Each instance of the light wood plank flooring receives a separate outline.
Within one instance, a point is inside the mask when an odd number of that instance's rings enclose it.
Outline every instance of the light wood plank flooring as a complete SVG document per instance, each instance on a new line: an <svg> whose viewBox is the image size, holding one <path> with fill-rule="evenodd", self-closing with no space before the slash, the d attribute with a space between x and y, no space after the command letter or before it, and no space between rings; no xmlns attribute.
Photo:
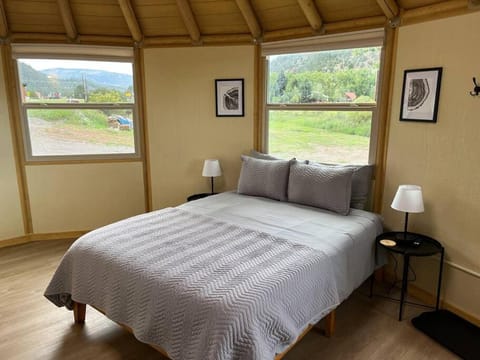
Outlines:
<svg viewBox="0 0 480 360"><path fill-rule="evenodd" d="M74 325L72 313L62 308L57 308L43 297L43 292L62 256L72 242L64 240L25 244L13 247L0 249L0 358L5 360L16 359L22 360L37 359L100 359L104 360L123 359L165 359L153 349L137 340L131 335L96 311L87 307L87 317L85 326ZM287 354L285 360L346 359L416 359L457 359L457 357L428 338L413 327L408 320L425 310L408 305L405 314L405 321L397 322L398 304L378 297L368 298L366 287L359 289L337 309L337 330L335 336L329 339L314 329Z"/></svg>

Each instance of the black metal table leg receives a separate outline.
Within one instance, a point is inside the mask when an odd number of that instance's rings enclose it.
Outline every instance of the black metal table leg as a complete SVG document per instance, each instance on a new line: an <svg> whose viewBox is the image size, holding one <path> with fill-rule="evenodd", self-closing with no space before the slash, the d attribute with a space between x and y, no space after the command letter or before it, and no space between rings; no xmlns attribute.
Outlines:
<svg viewBox="0 0 480 360"><path fill-rule="evenodd" d="M443 272L444 252L444 248L442 247L440 259L440 264L438 280L437 289L437 293L436 304L435 308L437 312L439 310L440 296L441 290L442 276Z"/></svg>
<svg viewBox="0 0 480 360"><path fill-rule="evenodd" d="M397 320L401 321L402 319L404 300L405 302L405 296L407 292L408 277L409 261L409 255L405 254L404 257L403 277L402 278L401 298L400 300L399 319Z"/></svg>
<svg viewBox="0 0 480 360"><path fill-rule="evenodd" d="M373 273L370 278L370 292L369 297L372 298L373 296L373 291L375 278Z"/></svg>

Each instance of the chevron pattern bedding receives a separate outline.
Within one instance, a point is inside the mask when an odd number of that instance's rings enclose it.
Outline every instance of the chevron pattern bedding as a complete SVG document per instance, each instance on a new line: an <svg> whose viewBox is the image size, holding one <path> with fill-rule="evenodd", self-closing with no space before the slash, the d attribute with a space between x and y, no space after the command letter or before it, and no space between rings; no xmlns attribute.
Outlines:
<svg viewBox="0 0 480 360"><path fill-rule="evenodd" d="M271 359L293 342L308 324L319 320L339 304L339 298L329 259L323 252L257 231L177 208L169 208L124 220L93 231L76 241L65 255L45 292L45 296L56 305L72 309L72 300L102 309L109 318L132 328L134 335L141 341L162 347L173 360Z"/></svg>

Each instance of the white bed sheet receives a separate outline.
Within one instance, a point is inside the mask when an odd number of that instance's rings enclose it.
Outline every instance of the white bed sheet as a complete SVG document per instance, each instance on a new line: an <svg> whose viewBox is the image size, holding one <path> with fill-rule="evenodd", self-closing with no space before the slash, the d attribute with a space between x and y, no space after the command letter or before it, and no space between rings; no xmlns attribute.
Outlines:
<svg viewBox="0 0 480 360"><path fill-rule="evenodd" d="M375 239L383 230L381 219L379 215L358 209L352 209L347 217L329 211L287 202L281 202L261 197L255 197L238 194L234 192L227 192L182 204L179 208L205 215L241 226L261 231L323 251L330 257L341 301L345 299L372 274L375 268L384 264L386 260L380 256L375 257Z"/></svg>

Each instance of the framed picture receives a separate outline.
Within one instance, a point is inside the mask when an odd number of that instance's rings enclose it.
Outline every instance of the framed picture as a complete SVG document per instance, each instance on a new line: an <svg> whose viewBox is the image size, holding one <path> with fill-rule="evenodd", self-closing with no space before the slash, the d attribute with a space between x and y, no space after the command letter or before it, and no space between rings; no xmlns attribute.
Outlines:
<svg viewBox="0 0 480 360"><path fill-rule="evenodd" d="M244 117L244 79L216 79L215 82L216 106L216 117Z"/></svg>
<svg viewBox="0 0 480 360"><path fill-rule="evenodd" d="M405 70L404 75L400 120L407 121L436 122L438 109L442 71L441 67L422 69L410 70Z"/></svg>

